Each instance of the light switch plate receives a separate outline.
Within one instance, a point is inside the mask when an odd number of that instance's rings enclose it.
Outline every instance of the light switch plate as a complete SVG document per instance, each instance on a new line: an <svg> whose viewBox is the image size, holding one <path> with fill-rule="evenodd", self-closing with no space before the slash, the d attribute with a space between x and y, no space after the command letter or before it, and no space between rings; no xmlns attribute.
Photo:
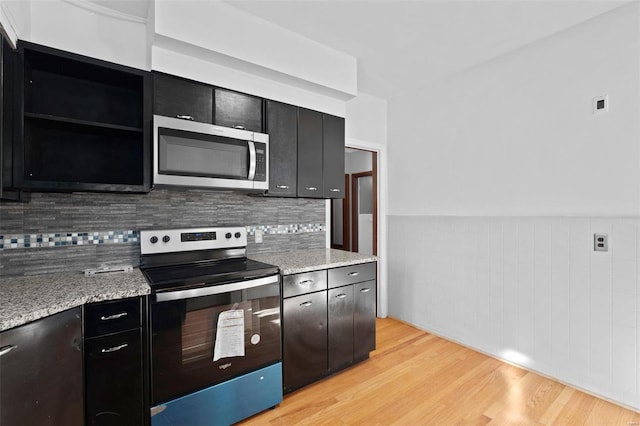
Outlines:
<svg viewBox="0 0 640 426"><path fill-rule="evenodd" d="M261 230L256 230L255 233L255 243L257 243L258 244L263 242L263 231Z"/></svg>
<svg viewBox="0 0 640 426"><path fill-rule="evenodd" d="M609 102L608 95L603 95L605 96L598 96L593 98L593 113L597 115L605 113L609 111Z"/></svg>

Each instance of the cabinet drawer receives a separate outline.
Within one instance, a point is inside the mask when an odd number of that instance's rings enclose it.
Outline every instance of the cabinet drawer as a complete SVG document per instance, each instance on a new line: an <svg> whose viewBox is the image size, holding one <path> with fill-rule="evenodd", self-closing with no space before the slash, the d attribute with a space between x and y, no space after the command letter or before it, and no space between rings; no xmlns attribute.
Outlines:
<svg viewBox="0 0 640 426"><path fill-rule="evenodd" d="M345 285L376 279L376 262L369 262L371 263L360 264L349 266L331 269L328 270L328 284L329 288L333 288Z"/></svg>
<svg viewBox="0 0 640 426"><path fill-rule="evenodd" d="M131 329L140 327L141 323L141 297L121 300L89 304L85 305L85 337L92 337Z"/></svg>
<svg viewBox="0 0 640 426"><path fill-rule="evenodd" d="M291 275L284 276L283 281L283 298L319 291L327 289L327 274L326 270L320 270L311 272Z"/></svg>

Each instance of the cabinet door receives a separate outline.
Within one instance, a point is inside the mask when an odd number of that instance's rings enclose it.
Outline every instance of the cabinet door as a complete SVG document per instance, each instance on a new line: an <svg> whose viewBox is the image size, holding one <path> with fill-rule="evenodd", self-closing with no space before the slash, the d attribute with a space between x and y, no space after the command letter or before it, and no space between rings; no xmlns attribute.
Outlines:
<svg viewBox="0 0 640 426"><path fill-rule="evenodd" d="M297 193L297 154L298 150L297 107L269 100L267 104L267 131L269 135L269 189L266 195L272 196L295 197Z"/></svg>
<svg viewBox="0 0 640 426"><path fill-rule="evenodd" d="M323 126L323 122L322 113L302 108L298 108L298 186L297 190L298 196L302 197L323 198L323 168L322 164L323 154L323 142L322 138Z"/></svg>
<svg viewBox="0 0 640 426"><path fill-rule="evenodd" d="M326 198L336 198L341 199L344 197L345 151L345 122L343 118L324 114L323 117L323 196Z"/></svg>
<svg viewBox="0 0 640 426"><path fill-rule="evenodd" d="M76 308L0 333L0 425L12 425L64 426L83 425L83 385L82 381L81 320L80 308Z"/></svg>
<svg viewBox="0 0 640 426"><path fill-rule="evenodd" d="M376 320L376 280L359 283L354 285L354 296L355 300L354 307L354 360L360 360L368 357L370 351L375 350Z"/></svg>
<svg viewBox="0 0 640 426"><path fill-rule="evenodd" d="M350 285L332 289L328 291L328 363L330 371L334 371L344 367L353 362L354 356L354 286Z"/></svg>
<svg viewBox="0 0 640 426"><path fill-rule="evenodd" d="M214 92L214 124L227 127L239 128L255 132L263 132L263 110L262 106L263 102L262 98L257 97L215 87Z"/></svg>
<svg viewBox="0 0 640 426"><path fill-rule="evenodd" d="M159 73L153 73L154 114L159 115L177 118L193 119L193 121L208 123L213 123L213 88L207 85Z"/></svg>
<svg viewBox="0 0 640 426"><path fill-rule="evenodd" d="M282 321L283 335L283 378L285 391L290 391L309 383L322 377L327 371L327 291L323 291L289 298L283 301L283 317Z"/></svg>
<svg viewBox="0 0 640 426"><path fill-rule="evenodd" d="M141 331L138 329L125 332L111 334L106 336L89 339L85 340L85 382L87 399L86 404L86 418L88 426L135 426L143 424L142 354Z"/></svg>

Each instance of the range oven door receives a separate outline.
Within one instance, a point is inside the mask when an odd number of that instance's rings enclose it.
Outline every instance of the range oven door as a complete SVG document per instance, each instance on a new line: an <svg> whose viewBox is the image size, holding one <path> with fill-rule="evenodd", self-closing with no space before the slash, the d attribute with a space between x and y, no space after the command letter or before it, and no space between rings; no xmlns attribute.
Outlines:
<svg viewBox="0 0 640 426"><path fill-rule="evenodd" d="M161 116L154 116L154 184L159 184L219 188L252 189L268 189L268 135L231 128Z"/></svg>
<svg viewBox="0 0 640 426"><path fill-rule="evenodd" d="M152 405L160 404L211 386L235 377L281 361L280 287L278 274L265 277L234 283L194 289L154 294L151 304L151 323Z"/></svg>

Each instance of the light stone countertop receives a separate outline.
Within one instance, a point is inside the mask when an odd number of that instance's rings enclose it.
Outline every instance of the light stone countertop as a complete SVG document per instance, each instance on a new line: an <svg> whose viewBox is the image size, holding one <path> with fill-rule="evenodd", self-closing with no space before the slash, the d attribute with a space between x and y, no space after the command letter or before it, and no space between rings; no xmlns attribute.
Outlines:
<svg viewBox="0 0 640 426"><path fill-rule="evenodd" d="M146 280L139 269L134 268L132 272L115 272L86 277L80 272L29 276L7 277L0 278L0 331L5 330L87 303L133 297L149 294L150 290Z"/></svg>
<svg viewBox="0 0 640 426"><path fill-rule="evenodd" d="M283 275L287 275L337 267L346 266L377 261L377 257L373 256L333 249L306 249L289 252L257 254L248 257L257 261L275 265L279 267Z"/></svg>

